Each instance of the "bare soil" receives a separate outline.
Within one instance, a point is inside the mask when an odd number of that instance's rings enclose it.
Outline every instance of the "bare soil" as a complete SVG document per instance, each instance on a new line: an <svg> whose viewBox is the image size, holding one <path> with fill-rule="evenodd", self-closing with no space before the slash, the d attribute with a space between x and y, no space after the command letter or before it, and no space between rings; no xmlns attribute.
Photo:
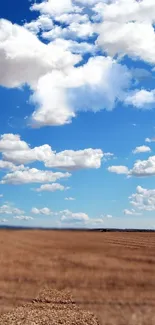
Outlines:
<svg viewBox="0 0 155 325"><path fill-rule="evenodd" d="M80 309L84 309L92 312L97 315L101 325L155 325L155 233L131 233L117 232L111 233L89 232L75 232L39 231L35 230L31 231L24 231L0 230L0 314L13 310L14 307L29 303L37 296L39 291L46 286L51 289L64 290L68 290L72 295L77 305Z"/></svg>

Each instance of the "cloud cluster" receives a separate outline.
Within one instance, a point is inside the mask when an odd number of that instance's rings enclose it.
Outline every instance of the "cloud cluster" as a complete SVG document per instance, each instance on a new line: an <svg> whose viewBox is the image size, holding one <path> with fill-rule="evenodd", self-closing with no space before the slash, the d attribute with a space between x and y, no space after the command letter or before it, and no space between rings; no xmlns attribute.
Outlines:
<svg viewBox="0 0 155 325"><path fill-rule="evenodd" d="M146 189L140 186L137 186L136 191L136 193L131 195L130 200L130 202L134 207L135 208L139 210L150 211L155 211L155 189Z"/></svg>
<svg viewBox="0 0 155 325"><path fill-rule="evenodd" d="M124 174L128 176L129 177L133 176L138 177L144 177L155 176L155 156L151 156L146 160L138 160L136 161L131 169L125 166L110 166L108 167L108 171L111 172L118 174Z"/></svg>
<svg viewBox="0 0 155 325"><path fill-rule="evenodd" d="M21 216L15 216L14 219L22 221L28 221L33 220L33 217L28 216L24 216L20 215Z"/></svg>
<svg viewBox="0 0 155 325"><path fill-rule="evenodd" d="M13 214L20 215L24 213L24 211L18 208L16 208L10 205L6 204L1 206L0 207L0 214L13 215Z"/></svg>
<svg viewBox="0 0 155 325"><path fill-rule="evenodd" d="M0 184L12 184L16 185L34 183L48 183L46 182L52 183L59 179L66 178L70 177L72 175L68 173L55 172L43 170L39 170L35 168L26 168L26 169L21 171L19 170L6 174L0 182Z"/></svg>
<svg viewBox="0 0 155 325"><path fill-rule="evenodd" d="M52 125L62 125L71 122L72 118L76 116L76 112L82 109L96 111L103 109L111 109L115 106L115 102L122 99L124 92L130 84L131 80L131 75L126 67L118 63L110 57L100 56L91 57L86 63L79 66L74 66L82 61L82 55L86 52L95 52L95 47L88 42L78 42L75 38L87 38L91 36L95 33L94 25L87 14L83 14L82 8L75 6L70 0L70 5L62 4L58 6L48 1L37 4L33 4L31 9L40 11L41 14L37 20L20 26L3 19L0 20L0 62L1 66L0 81L0 85L10 88L21 87L27 83L33 92L31 98L31 102L35 104L36 108L32 116L31 123L39 126ZM31 31L38 31L42 30L51 30L42 32L42 37L47 39L60 38L60 40L44 42ZM53 15L55 20L69 25L66 29L59 26L53 27L53 23L52 19ZM77 101L81 96L81 101L77 108ZM68 8L65 15L63 8ZM88 104L86 101L86 96L88 99ZM115 81L117 77L117 86Z"/></svg>
<svg viewBox="0 0 155 325"><path fill-rule="evenodd" d="M31 213L35 214L36 215L44 215L48 216L53 215L53 213L49 208L45 207L41 209L35 208L36 207L32 208Z"/></svg>
<svg viewBox="0 0 155 325"><path fill-rule="evenodd" d="M43 145L39 147L31 148L26 142L21 140L19 135L9 134L3 134L0 139L0 151L2 152L2 156L5 161L2 161L2 164L8 164L6 168L14 169L16 167L9 162L16 164L26 164L38 161L45 163L45 167L54 168L59 168L69 170L88 168L99 168L101 165L102 158L108 159L114 155L110 153L103 153L101 149L92 149L92 148L81 150L76 151L72 150L67 150L57 153L47 144ZM23 165L21 165L19 169L23 169ZM0 160L0 166L1 162Z"/></svg>
<svg viewBox="0 0 155 325"><path fill-rule="evenodd" d="M135 216L141 215L141 213L136 211L135 209L129 209L131 210L127 209L123 209L125 210L123 211L125 215L130 216L132 215Z"/></svg>
<svg viewBox="0 0 155 325"><path fill-rule="evenodd" d="M58 223L60 227L67 226L74 226L78 225L80 227L87 227L85 228L94 227L103 227L107 219L111 219L112 217L113 216L109 214L105 215L102 215L98 218L90 218L87 213L81 212L73 212L68 209L63 210L59 211L54 211L49 208L45 207L40 209L35 207L31 210L31 214L49 216L56 217ZM73 198L66 198L69 200L73 200Z"/></svg>
<svg viewBox="0 0 155 325"><path fill-rule="evenodd" d="M120 174L126 174L124 175L128 174L128 167L124 166L109 166L108 169L108 171L113 173Z"/></svg>
<svg viewBox="0 0 155 325"><path fill-rule="evenodd" d="M153 24L154 24L155 11L154 0L144 0L140 1L132 0L117 0L119 1L101 2L96 5L96 10L103 17L103 21L98 28L99 36L97 40L97 44L103 48L108 53L113 56L117 54L121 56L127 55L133 58L138 58L142 60L146 61L150 63L155 63L155 36Z"/></svg>
<svg viewBox="0 0 155 325"><path fill-rule="evenodd" d="M5 175L1 181L1 184L17 184L40 183L47 183L36 190L39 192L44 191L66 190L69 187L65 187L57 183L55 184L47 184L52 183L62 178L67 178L72 175L68 172L64 173L60 172L54 172L47 170L41 170L34 168L26 167L25 164L33 163L38 161L43 163L45 167L50 168L57 168L69 171L87 168L88 169L92 168L96 168L96 169L101 167L102 160L106 161L112 158L113 154L109 152L103 153L102 149L94 149L90 148L76 151L72 150L67 150L60 152L53 151L51 147L47 144L37 147L31 148L29 144L22 140L19 135L15 134L4 134L0 136L0 151L2 155L3 160L0 160L0 169L7 169L12 172L10 172Z"/></svg>
<svg viewBox="0 0 155 325"><path fill-rule="evenodd" d="M89 221L89 219L88 215L82 212L75 213L70 211L71 210L64 210L56 212L55 212L50 209L46 207L45 207L41 209L36 208L32 208L31 213L35 214L36 215L54 216L61 219L59 220L63 223L69 223L67 224L74 223L81 223Z"/></svg>
<svg viewBox="0 0 155 325"><path fill-rule="evenodd" d="M81 223L89 221L89 218L87 214L85 213L80 212L78 213L74 213L68 210L64 210L59 213L63 216L61 216L61 222L70 223Z"/></svg>
<svg viewBox="0 0 155 325"><path fill-rule="evenodd" d="M141 146L139 146L135 148L132 152L134 153L132 154L144 153L151 152L151 148L147 146L143 145Z"/></svg>
<svg viewBox="0 0 155 325"><path fill-rule="evenodd" d="M155 142L155 138L146 138L145 141L146 142L148 143Z"/></svg>
<svg viewBox="0 0 155 325"><path fill-rule="evenodd" d="M85 110L98 111L102 109L112 110L118 100L139 108L150 108L155 100L155 90L136 89L129 92L133 76L132 71L113 58L118 55L120 59L127 55L134 59L139 58L151 64L155 63L154 0L144 0L140 1L132 0L102 1L98 0L80 1L64 0L58 1L48 0L31 4L30 10L38 12L39 16L33 21L27 22L22 26L14 24L4 19L0 19L0 63L1 67L0 78L0 85L11 88L21 87L27 83L33 93L30 99L35 106L35 110L31 118L31 124L37 126L63 125L71 122L73 118L77 115L77 111ZM91 57L83 63L83 55L89 51ZM109 56L104 56L106 51ZM102 55L97 54L102 51Z"/></svg>
<svg viewBox="0 0 155 325"><path fill-rule="evenodd" d="M49 192L53 192L58 191L56 190L63 191L69 189L69 187L66 187L58 183L53 183L51 184L46 184L42 185L38 188L36 190L37 192L41 192L45 191Z"/></svg>
<svg viewBox="0 0 155 325"><path fill-rule="evenodd" d="M134 106L139 109L141 108L145 109L149 109L152 108L152 104L154 104L155 102L155 90L148 91L144 89L140 90L138 90L133 93L129 94L125 99L125 104L131 105Z"/></svg>

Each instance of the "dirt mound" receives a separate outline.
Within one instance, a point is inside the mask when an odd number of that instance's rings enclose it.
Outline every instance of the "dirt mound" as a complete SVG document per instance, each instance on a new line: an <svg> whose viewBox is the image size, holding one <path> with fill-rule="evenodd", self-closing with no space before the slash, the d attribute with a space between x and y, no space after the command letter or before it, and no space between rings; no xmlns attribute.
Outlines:
<svg viewBox="0 0 155 325"><path fill-rule="evenodd" d="M0 319L0 325L58 325L62 324L67 325L100 325L97 319L92 313L81 310L79 308L75 303L68 291L63 291L51 290L47 288L40 292L36 299L35 299L30 303L26 305L19 307L8 313L1 316Z"/></svg>

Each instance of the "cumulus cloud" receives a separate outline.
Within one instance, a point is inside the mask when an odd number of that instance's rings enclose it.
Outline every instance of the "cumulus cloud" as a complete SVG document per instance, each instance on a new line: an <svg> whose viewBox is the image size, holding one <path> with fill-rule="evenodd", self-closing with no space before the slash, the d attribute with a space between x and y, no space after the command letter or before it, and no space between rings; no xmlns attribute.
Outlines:
<svg viewBox="0 0 155 325"><path fill-rule="evenodd" d="M39 11L40 13L54 15L52 16L63 14L65 12L70 12L76 9L76 8L74 9L72 2L72 0L63 0L59 1L47 0L48 1L43 1L40 3L36 3L32 4L31 9L33 11Z"/></svg>
<svg viewBox="0 0 155 325"><path fill-rule="evenodd" d="M146 137L145 142L152 143L150 142L155 142L155 138L147 138Z"/></svg>
<svg viewBox="0 0 155 325"><path fill-rule="evenodd" d="M131 195L130 200L130 202L136 209L148 211L155 211L155 189L146 189L140 186L137 186L136 191L136 193Z"/></svg>
<svg viewBox="0 0 155 325"><path fill-rule="evenodd" d="M39 170L35 168L30 169L30 168L25 169L27 170L20 171L18 170L14 172L6 174L3 178L0 183L3 184L12 184L16 185L34 183L41 183L54 182L59 179L63 178L67 178L71 176L71 174L67 173L55 172L55 173L50 171L40 170Z"/></svg>
<svg viewBox="0 0 155 325"><path fill-rule="evenodd" d="M37 105L37 110L33 113L32 118L33 122L38 126L51 125L60 125L68 123L71 123L72 118L76 116L77 111L87 110L96 112L105 109L112 110L114 107L117 100L123 100L125 90L129 87L131 80L131 74L128 69L109 57L96 56L89 59L87 63L81 66L72 68L65 74L56 70L51 73L47 74L39 79L38 84L31 100ZM117 85L115 81L117 78Z"/></svg>
<svg viewBox="0 0 155 325"><path fill-rule="evenodd" d="M60 168L68 170L80 169L85 168L100 168L102 159L107 160L114 156L112 153L103 153L101 149L94 149L90 148L76 151L72 150L67 150L57 153L47 144L37 147L31 149L26 142L20 140L18 135L17 146L20 141L24 147L25 144L26 148L22 150L19 145L19 150L17 150L14 143L15 150L12 149L11 144L9 148L8 142L6 149L3 142L2 154L3 158L7 161L0 161L0 168L4 168L7 167L12 170L20 169L24 169L23 165L17 166L17 167L11 163L24 164L31 163L36 161L40 161L44 163L46 167Z"/></svg>
<svg viewBox="0 0 155 325"><path fill-rule="evenodd" d="M18 150L18 151L22 150L26 150L29 149L29 145L24 141L23 142L20 138L20 135L16 134L4 134L0 136L0 150L1 152L6 151L14 151Z"/></svg>
<svg viewBox="0 0 155 325"><path fill-rule="evenodd" d="M141 213L134 210L135 209L129 209L131 210L127 209L123 209L125 210L123 211L125 215L136 215L134 216L139 215L141 215Z"/></svg>
<svg viewBox="0 0 155 325"><path fill-rule="evenodd" d="M62 214L61 218L61 222L70 223L79 223L84 222L84 223L88 221L89 219L88 215L84 213L80 212L78 213L74 213L68 210L64 210L59 213Z"/></svg>
<svg viewBox="0 0 155 325"><path fill-rule="evenodd" d="M108 171L113 173L120 174L126 174L127 175L129 171L128 168L129 167L123 166L109 166L108 169Z"/></svg>
<svg viewBox="0 0 155 325"><path fill-rule="evenodd" d="M63 225L63 223L68 224L85 223L89 221L89 217L86 213L80 212L76 213L69 210L68 209L56 212L46 207L41 209L36 208L32 208L31 213L38 215L55 216L58 218Z"/></svg>
<svg viewBox="0 0 155 325"><path fill-rule="evenodd" d="M49 208L45 207L41 209L35 208L36 207L32 208L31 213L38 215L47 215L48 216L53 215L53 213Z"/></svg>
<svg viewBox="0 0 155 325"><path fill-rule="evenodd" d="M14 216L13 218L18 220L25 221L33 220L33 217L28 216L24 216L20 215L21 216Z"/></svg>
<svg viewBox="0 0 155 325"><path fill-rule="evenodd" d="M63 28L61 26L57 26L57 25L51 30L47 32L43 32L41 36L45 39L52 40L58 38L67 38L74 39L79 38L83 40L85 40L90 37L92 37L95 32L94 26L93 26L91 22L88 21L81 24L81 23L74 21L75 22L71 22L67 27Z"/></svg>
<svg viewBox="0 0 155 325"><path fill-rule="evenodd" d="M63 191L69 189L69 187L66 187L58 183L55 183L51 184L46 184L42 185L38 188L36 190L37 192L41 192L44 191L53 192L58 191L56 190Z"/></svg>
<svg viewBox="0 0 155 325"><path fill-rule="evenodd" d="M144 89L140 90L138 90L132 94L130 94L126 97L125 102L127 104L129 104L135 106L137 108L142 108L147 109L152 107L151 105L155 103L155 90L148 91Z"/></svg>
<svg viewBox="0 0 155 325"><path fill-rule="evenodd" d="M151 148L147 146L143 145L138 147L137 147L132 151L134 155L135 154L142 153L151 152Z"/></svg>
<svg viewBox="0 0 155 325"><path fill-rule="evenodd" d="M105 222L104 218L100 217L102 218L90 218L86 223L87 227L92 227L90 228L95 227L93 228L98 227L103 227L105 223Z"/></svg>
<svg viewBox="0 0 155 325"><path fill-rule="evenodd" d="M130 175L138 177L142 177L153 176L155 175L155 156L151 156L146 160L137 160L134 165L132 169L130 171Z"/></svg>
<svg viewBox="0 0 155 325"><path fill-rule="evenodd" d="M15 214L20 215L24 213L24 211L14 207L7 204L0 206L0 214L4 214L9 215Z"/></svg>
<svg viewBox="0 0 155 325"><path fill-rule="evenodd" d="M75 40L66 39L56 38L53 42L53 44L55 44L60 47L64 49L64 50L68 50L75 54L78 54L82 55L86 53L88 53L95 54L95 53L97 50L94 44L91 44L84 41L80 42L79 42Z"/></svg>
<svg viewBox="0 0 155 325"><path fill-rule="evenodd" d="M51 72L55 69L64 69L73 65L79 62L79 56L74 55L67 51L65 51L55 45L51 44L45 44L40 41L35 35L22 26L16 25L6 20L2 19L0 21L0 59L1 67L0 80L0 84L6 87L12 88L15 87L19 87L25 84L29 84L32 88L36 86L39 78L47 73Z"/></svg>
<svg viewBox="0 0 155 325"><path fill-rule="evenodd" d="M25 168L25 166L24 165L20 165L16 166L16 165L9 161L4 160L0 160L0 169L7 169L13 171L20 170L24 170Z"/></svg>
<svg viewBox="0 0 155 325"><path fill-rule="evenodd" d="M105 218L112 218L113 216L109 214L105 215Z"/></svg>
<svg viewBox="0 0 155 325"><path fill-rule="evenodd" d="M46 44L42 42L31 32L24 27L17 25L5 20L0 20L0 63L2 68L0 75L0 85L11 88L19 87L28 84L33 92L31 98L31 102L35 104L36 108L32 116L31 124L39 126L52 125L61 125L71 123L72 118L76 117L76 112L82 109L96 111L103 109L111 109L115 106L115 102L121 99L123 92L129 86L132 77L126 67L121 65L111 58L107 57L97 57L90 58L86 64L76 67L74 66L82 60L82 55L71 53L71 47L65 49L64 45L60 46L53 42ZM82 35L87 35L93 32L91 22L82 24L74 23L70 25L75 33L79 32ZM79 107L77 107L77 99L81 98L79 103ZM84 44L85 48L91 46ZM55 28L62 28L59 25ZM71 46L76 46L72 42ZM117 84L114 82L117 78Z"/></svg>
<svg viewBox="0 0 155 325"><path fill-rule="evenodd" d="M134 0L119 0L114 2L94 0L87 1L83 0L72 1L68 0L56 1L50 0L31 4L31 10L39 12L39 17L35 20L20 26L3 19L0 20L0 64L2 68L0 74L0 84L5 87L14 88L29 85L31 92L30 102L34 104L35 109L29 122L34 127L69 124L80 110L97 112L103 109L112 110L118 101L123 101L127 104L131 104L138 108L149 107L154 103L154 90L137 90L133 93L125 93L130 88L133 76L132 72L112 58L116 53L121 56L128 55L154 63L155 52L154 19L154 7L153 0L138 1ZM83 64L83 55L89 52L92 57ZM99 56L100 47L110 56ZM97 38L96 44L88 40L92 36ZM101 23L97 22L100 15ZM41 37L36 37L38 32Z"/></svg>
<svg viewBox="0 0 155 325"><path fill-rule="evenodd" d="M27 29L36 34L38 34L42 29L42 31L46 31L52 28L53 28L53 20L47 15L40 15L37 19L28 23L26 23L25 22L24 27Z"/></svg>
<svg viewBox="0 0 155 325"><path fill-rule="evenodd" d="M101 3L97 4L95 9L98 14L103 17L103 22L99 25L98 30L99 36L97 42L97 44L103 48L108 53L113 56L117 54L121 56L127 55L135 58L139 58L150 63L155 63L155 36L153 24L154 24L155 11L154 0L149 0L151 1L145 0L141 1L131 0L123 1L125 0L117 0L119 1Z"/></svg>
<svg viewBox="0 0 155 325"><path fill-rule="evenodd" d="M50 80L48 78L48 74L52 73L63 73L72 67L81 60L81 56L73 54L61 47L51 43L47 44L42 42L31 32L22 26L17 25L3 19L0 19L0 62L1 66L0 77L0 85L10 88L21 87L27 83L34 92L34 95L31 100L37 105L39 100L39 107L44 107L45 112L44 117L49 112L52 117L48 116L51 122L48 121L47 125L59 125L67 123L74 117L74 112L69 110L69 105L65 104L65 95L62 94L63 90L55 85L49 85ZM39 122L40 119L33 115L34 120ZM45 121L40 121L40 125L46 124ZM48 103L49 99L51 102L51 107ZM51 91L51 97L50 94L49 88ZM38 114L41 114L39 110ZM49 96L47 100L47 95Z"/></svg>
<svg viewBox="0 0 155 325"><path fill-rule="evenodd" d="M125 166L114 166L108 167L108 171L111 172L118 174L125 174L129 177L133 176L138 177L145 177L154 176L155 174L155 156L151 156L146 160L138 160L136 161L131 169Z"/></svg>

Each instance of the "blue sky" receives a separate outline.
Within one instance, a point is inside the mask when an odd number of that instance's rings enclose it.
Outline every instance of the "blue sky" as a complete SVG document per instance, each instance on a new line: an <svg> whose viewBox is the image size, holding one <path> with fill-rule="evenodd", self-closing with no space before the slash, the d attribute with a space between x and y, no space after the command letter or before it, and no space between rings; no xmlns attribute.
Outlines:
<svg viewBox="0 0 155 325"><path fill-rule="evenodd" d="M154 228L155 196L154 178L155 174L155 124L154 115L155 93L154 83L155 73L155 36L154 32L155 12L154 0L147 1L125 0L112 1L98 0L64 0L57 2L51 0L34 2L15 0L11 9L7 0L0 7L0 63L1 67L0 78L0 96L1 100L0 139L0 224L52 227L111 227Z"/></svg>

